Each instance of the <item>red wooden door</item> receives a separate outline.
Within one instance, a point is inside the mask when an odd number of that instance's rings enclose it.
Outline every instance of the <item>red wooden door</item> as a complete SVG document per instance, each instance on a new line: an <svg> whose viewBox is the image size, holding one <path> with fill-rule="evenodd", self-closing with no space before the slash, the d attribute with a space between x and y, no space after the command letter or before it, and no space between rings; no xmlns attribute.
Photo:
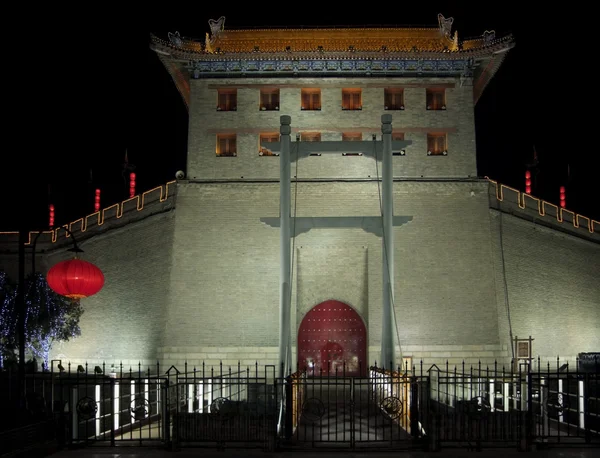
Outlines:
<svg viewBox="0 0 600 458"><path fill-rule="evenodd" d="M367 376L367 346L366 327L360 315L351 307L341 302L334 300L328 300L312 308L306 315L301 322L298 334L298 366L301 370L306 369L309 376L344 374L351 376Z"/></svg>

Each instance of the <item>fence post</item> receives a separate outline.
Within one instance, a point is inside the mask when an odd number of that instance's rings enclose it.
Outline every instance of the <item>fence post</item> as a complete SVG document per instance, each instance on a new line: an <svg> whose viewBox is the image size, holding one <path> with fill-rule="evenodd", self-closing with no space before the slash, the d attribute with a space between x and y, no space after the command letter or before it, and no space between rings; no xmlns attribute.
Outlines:
<svg viewBox="0 0 600 458"><path fill-rule="evenodd" d="M162 399L162 406L161 412L163 420L163 435L166 445L169 446L170 444L170 410L168 405L170 401L169 398L169 382L168 378L164 380L164 384L162 387L163 394Z"/></svg>
<svg viewBox="0 0 600 458"><path fill-rule="evenodd" d="M111 386L110 413L111 437L110 435L111 446L115 447L115 392L116 380L113 378L110 379Z"/></svg>
<svg viewBox="0 0 600 458"><path fill-rule="evenodd" d="M419 428L419 417L418 394L418 385L417 378L413 376L411 379L411 391L410 410L411 430L411 434L414 438L418 438L420 433Z"/></svg>
<svg viewBox="0 0 600 458"><path fill-rule="evenodd" d="M589 410L590 412L589 394L591 390L591 384L589 375L586 371L585 376L585 381L584 385L585 387L583 395L584 397L583 402L583 406L585 410L584 414L585 438L585 443L590 443L591 441L590 419L590 415Z"/></svg>
<svg viewBox="0 0 600 458"><path fill-rule="evenodd" d="M285 377L285 411L284 422L285 440L287 441L291 440L293 433L293 379L290 377Z"/></svg>

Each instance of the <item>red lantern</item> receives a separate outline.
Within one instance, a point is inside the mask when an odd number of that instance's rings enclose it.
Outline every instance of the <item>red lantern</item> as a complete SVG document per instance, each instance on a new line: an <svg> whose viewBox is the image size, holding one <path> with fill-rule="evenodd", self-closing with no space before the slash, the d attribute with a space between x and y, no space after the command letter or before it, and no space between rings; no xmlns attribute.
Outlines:
<svg viewBox="0 0 600 458"><path fill-rule="evenodd" d="M561 208L565 208L566 206L566 191L565 186L560 186L560 206Z"/></svg>
<svg viewBox="0 0 600 458"><path fill-rule="evenodd" d="M104 284L104 276L102 272L98 267L91 263L80 259L73 259L60 262L52 267L47 274L47 282L50 288L60 295L76 300L88 297L93 295L100 291Z"/></svg>
<svg viewBox="0 0 600 458"><path fill-rule="evenodd" d="M95 192L95 197L94 206L95 212L98 212L100 209L100 197L101 191L100 189L96 189Z"/></svg>
<svg viewBox="0 0 600 458"><path fill-rule="evenodd" d="M50 204L49 207L49 225L50 229L52 229L54 225L55 213L55 208L53 204Z"/></svg>
<svg viewBox="0 0 600 458"><path fill-rule="evenodd" d="M525 191L527 194L531 194L531 173L528 169L525 173Z"/></svg>
<svg viewBox="0 0 600 458"><path fill-rule="evenodd" d="M132 198L135 196L136 180L136 174L132 172L131 174L130 172L130 198Z"/></svg>

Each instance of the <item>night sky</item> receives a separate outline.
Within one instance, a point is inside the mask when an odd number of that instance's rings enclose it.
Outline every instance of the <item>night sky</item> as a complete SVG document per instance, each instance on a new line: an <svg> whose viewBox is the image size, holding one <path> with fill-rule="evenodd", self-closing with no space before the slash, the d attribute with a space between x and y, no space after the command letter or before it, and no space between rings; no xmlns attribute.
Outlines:
<svg viewBox="0 0 600 458"><path fill-rule="evenodd" d="M27 64L27 80L14 87L16 92L20 88L32 97L21 107L19 121L31 130L20 139L27 146L23 155L4 152L1 171L5 211L1 213L0 230L17 230L22 223L32 230L46 228L48 202L56 205L56 225L64 224L93 212L94 188L101 187L103 208L128 197L127 184L122 173L125 151L138 176L138 190L143 191L172 180L177 170L186 169L187 112L172 80L149 47L149 33L165 38L168 32L179 31L182 36L202 39L209 30L208 19L226 15L225 28L249 26L374 25L414 25L437 26L437 13L454 18L453 31L457 29L460 38L480 36L485 30L495 30L497 36L514 35L517 42L476 106L478 174L523 190L526 164L532 162L535 147L539 161L538 180L532 194L558 204L559 185L567 185L567 208L600 221L600 195L597 174L593 119L584 112L597 105L590 97L584 48L572 44L586 43L586 34L591 35L578 11L562 10L555 19L553 11L527 11L499 2L481 10L455 5L451 2L428 2L426 7L415 9L395 7L388 15L384 10L385 2L367 14L332 8L330 13L281 15L276 9L264 8L259 19L255 11L231 7L192 10L169 22L133 21L134 26L101 21L94 25L56 27L38 37L40 41L48 40L43 53Z"/></svg>

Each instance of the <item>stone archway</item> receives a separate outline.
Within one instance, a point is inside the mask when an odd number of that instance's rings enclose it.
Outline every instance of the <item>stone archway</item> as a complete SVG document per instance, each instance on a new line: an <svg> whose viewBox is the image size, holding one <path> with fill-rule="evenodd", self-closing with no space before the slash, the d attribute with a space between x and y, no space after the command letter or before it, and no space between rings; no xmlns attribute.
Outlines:
<svg viewBox="0 0 600 458"><path fill-rule="evenodd" d="M366 327L360 315L350 306L342 302L334 300L328 300L313 307L305 316L300 325L298 333L298 366L301 370L306 369L309 376L330 375L367 376L367 342Z"/></svg>

